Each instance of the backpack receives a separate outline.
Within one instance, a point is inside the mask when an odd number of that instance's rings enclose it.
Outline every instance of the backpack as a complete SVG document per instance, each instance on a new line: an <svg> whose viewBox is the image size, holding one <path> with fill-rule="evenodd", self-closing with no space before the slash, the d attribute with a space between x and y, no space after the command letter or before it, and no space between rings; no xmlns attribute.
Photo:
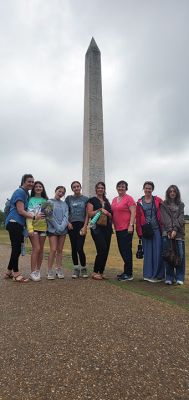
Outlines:
<svg viewBox="0 0 189 400"><path fill-rule="evenodd" d="M4 221L5 221L10 211L11 205L11 200L9 199L7 199L5 203L4 210Z"/></svg>

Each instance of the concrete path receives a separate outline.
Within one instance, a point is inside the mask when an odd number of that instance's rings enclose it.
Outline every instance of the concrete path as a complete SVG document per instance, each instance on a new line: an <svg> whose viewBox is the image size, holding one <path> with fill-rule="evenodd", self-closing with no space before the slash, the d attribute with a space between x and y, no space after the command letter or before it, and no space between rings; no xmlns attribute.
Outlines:
<svg viewBox="0 0 189 400"><path fill-rule="evenodd" d="M189 313L179 307L166 304L128 292L107 282L98 282L91 280L71 280L69 270L64 280L47 281L45 275L40 283L20 284L1 279L9 256L9 246L0 246L0 351L0 400L16 399L21 400L48 400L52 399L69 400L128 400L189 400ZM29 255L21 259L22 269L29 273Z"/></svg>

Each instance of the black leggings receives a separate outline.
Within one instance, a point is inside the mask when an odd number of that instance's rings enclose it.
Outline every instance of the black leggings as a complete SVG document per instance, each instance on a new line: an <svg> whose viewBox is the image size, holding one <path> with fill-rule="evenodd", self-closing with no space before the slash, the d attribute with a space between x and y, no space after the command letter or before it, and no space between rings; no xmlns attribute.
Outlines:
<svg viewBox="0 0 189 400"><path fill-rule="evenodd" d="M13 269L13 272L18 272L18 263L19 257L21 253L21 245L23 241L23 226L16 222L9 222L6 227L7 231L8 229L12 249L10 259L8 266L8 268L11 272Z"/></svg>
<svg viewBox="0 0 189 400"><path fill-rule="evenodd" d="M124 262L124 273L128 275L128 276L132 276L133 272L133 263L132 244L133 234L128 232L128 230L126 229L122 231L116 231L116 234L119 251Z"/></svg>
<svg viewBox="0 0 189 400"><path fill-rule="evenodd" d="M87 266L86 265L86 257L83 249L85 240L85 236L80 235L80 231L84 224L83 222L77 221L76 222L72 222L73 230L70 230L68 231L71 244L72 254L72 260L74 265L77 266L78 264L78 256L79 254L80 265L83 267Z"/></svg>
<svg viewBox="0 0 189 400"><path fill-rule="evenodd" d="M97 253L95 260L94 267L94 272L97 273L103 274L105 267L109 251L110 245L111 240L112 230L111 226L103 227L99 227L98 226L93 231L91 228L91 234L94 241Z"/></svg>

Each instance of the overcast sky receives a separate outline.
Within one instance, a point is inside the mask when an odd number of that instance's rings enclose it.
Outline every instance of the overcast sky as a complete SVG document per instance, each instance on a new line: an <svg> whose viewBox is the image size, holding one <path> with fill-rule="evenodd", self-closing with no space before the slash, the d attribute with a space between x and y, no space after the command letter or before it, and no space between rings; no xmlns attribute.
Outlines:
<svg viewBox="0 0 189 400"><path fill-rule="evenodd" d="M136 199L141 196L143 181L152 179L155 184L155 193L163 197L166 189L171 184L177 184L180 189L187 213L189 213L189 119L188 115L189 93L189 53L188 49L189 37L189 0L184 0L0 0L0 132L1 136L0 157L1 162L0 175L0 208L4 208L4 203L20 183L21 176L25 173L32 173L35 179L44 181L49 197L52 197L56 186L62 184L66 186L69 194L71 180L81 180L82 170L83 111L84 93L84 64L86 51L93 35L101 52L106 176L107 195L111 199L115 194L115 183L122 178L130 183L128 192Z"/></svg>

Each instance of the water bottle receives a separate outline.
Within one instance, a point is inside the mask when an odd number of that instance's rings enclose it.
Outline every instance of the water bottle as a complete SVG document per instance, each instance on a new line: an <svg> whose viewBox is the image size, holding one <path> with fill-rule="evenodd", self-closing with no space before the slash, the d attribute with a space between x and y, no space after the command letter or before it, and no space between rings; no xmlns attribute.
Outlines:
<svg viewBox="0 0 189 400"><path fill-rule="evenodd" d="M21 255L24 256L26 255L26 249L25 242L22 242L21 245Z"/></svg>
<svg viewBox="0 0 189 400"><path fill-rule="evenodd" d="M91 220L89 225L91 229L95 229L96 227L96 223L102 213L102 211L98 211Z"/></svg>

